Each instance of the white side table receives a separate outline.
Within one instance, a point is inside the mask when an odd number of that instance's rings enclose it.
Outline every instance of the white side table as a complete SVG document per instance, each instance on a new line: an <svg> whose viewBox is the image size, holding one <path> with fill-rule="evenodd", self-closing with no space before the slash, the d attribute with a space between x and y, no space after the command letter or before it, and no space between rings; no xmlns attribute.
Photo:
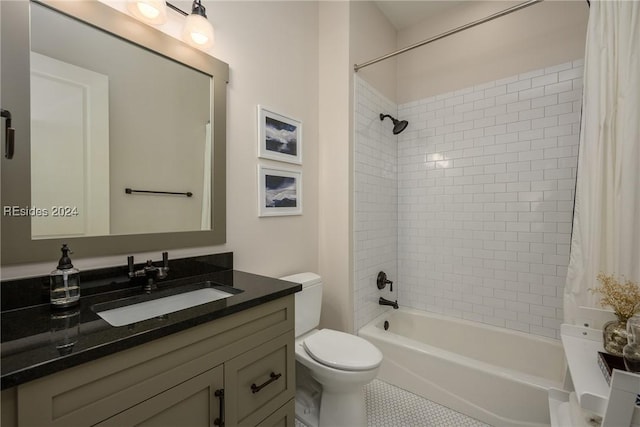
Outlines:
<svg viewBox="0 0 640 427"><path fill-rule="evenodd" d="M603 417L602 427L614 426L619 427L631 425L632 421L637 425L640 421L640 409L635 405L636 397L640 392L640 375L622 371L614 370L611 381L611 388L607 383L597 363L597 351L603 351L601 330L582 327L573 325L563 324L561 328L561 338L575 391L576 397L581 408ZM550 390L550 409L552 413L552 419L563 419L562 413L566 411L569 399L560 392Z"/></svg>

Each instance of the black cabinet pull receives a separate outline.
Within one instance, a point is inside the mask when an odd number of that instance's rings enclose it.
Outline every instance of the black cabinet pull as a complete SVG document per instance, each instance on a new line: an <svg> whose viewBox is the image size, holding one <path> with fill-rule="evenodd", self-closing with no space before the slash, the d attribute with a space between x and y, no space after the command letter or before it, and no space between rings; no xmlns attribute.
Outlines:
<svg viewBox="0 0 640 427"><path fill-rule="evenodd" d="M256 393L258 392L268 385L275 381L279 379L282 375L281 373L276 374L272 371L270 374L270 379L258 386L255 383L251 385L251 389L252 393Z"/></svg>
<svg viewBox="0 0 640 427"><path fill-rule="evenodd" d="M219 389L214 392L215 397L219 397L219 418L215 419L213 424L216 426L224 427L225 425L224 406L224 389Z"/></svg>

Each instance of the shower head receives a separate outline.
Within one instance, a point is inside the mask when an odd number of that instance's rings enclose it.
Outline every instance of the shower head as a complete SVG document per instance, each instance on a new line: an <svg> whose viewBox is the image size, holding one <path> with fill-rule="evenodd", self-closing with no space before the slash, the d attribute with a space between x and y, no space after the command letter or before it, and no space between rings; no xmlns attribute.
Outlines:
<svg viewBox="0 0 640 427"><path fill-rule="evenodd" d="M397 135L403 131L407 127L408 123L408 121L404 120L400 121L389 115L380 113L380 121L384 120L385 117L389 117L393 122L394 125L393 132L394 135Z"/></svg>

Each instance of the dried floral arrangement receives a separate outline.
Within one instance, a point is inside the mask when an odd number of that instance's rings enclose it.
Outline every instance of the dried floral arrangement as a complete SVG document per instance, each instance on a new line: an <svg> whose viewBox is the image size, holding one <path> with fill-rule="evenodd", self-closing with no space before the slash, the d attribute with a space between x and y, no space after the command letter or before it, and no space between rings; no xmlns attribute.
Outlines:
<svg viewBox="0 0 640 427"><path fill-rule="evenodd" d="M627 279L622 278L624 284L613 275L606 275L601 272L596 276L601 285L591 291L602 294L600 301L602 306L608 306L612 307L614 312L619 319L625 322L635 314L640 311L640 284Z"/></svg>

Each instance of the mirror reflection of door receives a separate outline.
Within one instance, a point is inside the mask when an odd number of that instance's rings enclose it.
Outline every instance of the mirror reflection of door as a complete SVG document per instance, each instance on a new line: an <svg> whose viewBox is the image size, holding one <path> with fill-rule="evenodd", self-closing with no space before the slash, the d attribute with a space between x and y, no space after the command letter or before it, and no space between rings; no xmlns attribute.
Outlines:
<svg viewBox="0 0 640 427"><path fill-rule="evenodd" d="M92 236L109 234L109 81L107 76L33 52L31 56L31 181L32 233L32 238L37 239L67 236Z"/></svg>
<svg viewBox="0 0 640 427"><path fill-rule="evenodd" d="M39 116L34 126L34 137L42 137L31 152L39 157L32 162L34 182L32 205L50 209L61 206L63 216L36 216L32 222L32 239L159 233L168 232L211 230L213 180L211 138L215 125L212 120L211 98L214 83L211 75L117 37L37 3L31 3L31 51L49 58L41 67L33 72L34 86L40 86L32 98L31 106ZM100 84L105 81L104 97L95 94ZM191 193L192 197L169 195L164 192ZM127 188L144 191L127 194ZM103 181L103 172L108 172L108 182ZM65 170L51 165L67 164ZM99 159L107 159L103 165L98 164ZM58 151L62 146L67 155ZM105 153L96 158L96 152Z"/></svg>

